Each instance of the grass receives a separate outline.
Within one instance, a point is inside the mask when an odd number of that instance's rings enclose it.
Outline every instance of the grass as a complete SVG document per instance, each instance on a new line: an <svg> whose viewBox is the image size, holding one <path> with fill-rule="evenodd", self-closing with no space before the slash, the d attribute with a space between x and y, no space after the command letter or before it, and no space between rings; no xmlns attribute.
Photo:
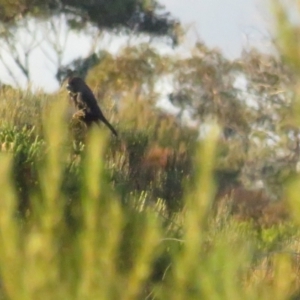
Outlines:
<svg viewBox="0 0 300 300"><path fill-rule="evenodd" d="M300 287L299 174L287 183L284 210L279 206L271 206L265 201L261 204L262 195L242 190L237 203L233 196L215 207L215 195L218 189L218 178L225 179L223 174L215 174L216 164L226 165L229 161L222 161L222 149L218 140L218 128L214 126L205 141L197 142L197 131L179 126L175 118L158 113L147 101L134 101L129 93L122 110L117 113L107 110L120 135L119 139L111 138L104 129L96 127L88 132L79 124L70 124L66 96L60 93L49 95L5 88L0 93L0 299L30 300L35 299L123 299L170 299L174 300L201 299L215 300L222 299L300 299ZM293 29L277 2L278 8L279 33L283 36L283 54L298 67L297 40L293 38ZM224 175L235 178L235 171ZM299 113L297 96L295 113Z"/></svg>
<svg viewBox="0 0 300 300"><path fill-rule="evenodd" d="M1 152L0 157L0 184L1 190L0 213L0 299L185 299L290 299L299 289L299 265L298 261L299 245L299 231L296 223L287 222L273 227L257 229L248 222L238 222L224 214L216 218L210 214L215 187L213 179L218 133L216 127L207 140L196 147L194 184L184 187L181 208L177 208L170 214L170 206L159 197L161 191L172 188L174 182L166 180L162 172L158 181L147 185L141 180L148 181L150 174L137 173L138 167L151 143L151 135L141 131L135 138L128 132L123 131L121 141L111 139L98 127L85 134L84 140L73 140L65 119L66 101L52 101L47 107L48 113L41 113L40 124L27 124L28 120L19 110L18 122L10 124L9 118L0 127ZM182 171L175 168L182 158L177 151L169 176ZM156 172L160 172L160 163L155 163ZM154 153L162 151L156 146ZM137 183L135 176L141 177Z"/></svg>

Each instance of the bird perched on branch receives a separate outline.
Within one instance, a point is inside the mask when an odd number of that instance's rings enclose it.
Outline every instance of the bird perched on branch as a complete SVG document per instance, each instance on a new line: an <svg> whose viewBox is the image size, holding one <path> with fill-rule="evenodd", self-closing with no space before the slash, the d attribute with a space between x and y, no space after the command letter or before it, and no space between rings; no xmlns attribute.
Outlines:
<svg viewBox="0 0 300 300"><path fill-rule="evenodd" d="M117 136L117 132L104 116L101 110L93 93L84 80L79 77L69 77L67 83L67 89L71 98L75 105L78 110L73 116L73 118L77 118L84 122L88 127L94 122L98 123L101 121L110 129L115 136Z"/></svg>

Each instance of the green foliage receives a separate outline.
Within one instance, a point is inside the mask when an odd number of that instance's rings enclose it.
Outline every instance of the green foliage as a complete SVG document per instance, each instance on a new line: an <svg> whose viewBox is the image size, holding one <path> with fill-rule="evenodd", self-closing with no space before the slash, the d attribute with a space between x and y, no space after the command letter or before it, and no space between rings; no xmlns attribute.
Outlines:
<svg viewBox="0 0 300 300"><path fill-rule="evenodd" d="M40 162L40 158L44 151L44 144L43 140L34 134L34 128L30 129L30 130L25 127L21 129L15 127L11 129L9 127L1 129L0 133L0 142L2 146L2 152L9 152L13 154L13 174L16 190L18 194L19 201L18 205L19 211L24 216L29 206L29 197L30 189L37 185L37 174L36 165Z"/></svg>
<svg viewBox="0 0 300 300"><path fill-rule="evenodd" d="M97 126L88 131L83 124L70 122L65 92L53 95L3 88L0 92L0 182L1 190L0 213L0 299L250 299L296 299L299 292L299 178L295 169L297 146L297 118L285 119L290 114L296 117L298 97L292 95L290 83L299 81L297 72L293 72L279 59L253 51L246 53L240 61L229 62L219 53L197 44L190 58L163 57L146 45L126 48L116 57L107 54L93 66L87 77L100 100L105 114L118 129L118 140ZM171 76L176 89L170 98L180 111L177 117L162 112L155 105L159 99L156 87L157 80ZM266 190L274 185L280 190L276 195L287 198L278 203L269 196L276 193L246 188L257 179L263 180ZM182 116L187 110L199 129L184 125ZM298 58L293 58L286 45L284 54L290 62ZM237 79L246 78L246 88L236 84ZM256 105L247 103L244 93L251 96ZM278 143L268 143L274 135ZM143 4L145 9L152 5L151 1ZM111 104L121 98L122 102L116 105Z"/></svg>
<svg viewBox="0 0 300 300"><path fill-rule="evenodd" d="M172 118L161 121L148 111L147 102L140 106L144 111L143 120L136 122L123 120L119 122L121 139L109 138L97 127L85 133L83 141L75 140L69 133L65 118L66 102L63 96L57 95L58 101L47 102L47 113L42 112L40 129L7 125L2 125L0 133L1 150L0 161L0 185L2 189L0 208L0 234L1 240L0 257L1 299L30 299L34 298L59 299L116 299L192 299L196 298L213 299L226 297L230 299L268 299L280 293L285 300L296 290L297 284L286 279L297 275L297 266L291 264L292 254L298 244L292 241L299 235L297 227L286 224L269 228L255 228L249 223L215 218L210 214L215 192L214 169L218 163L217 156L219 133L217 126L213 126L209 137L201 143L197 143L193 130L176 126ZM143 131L146 116L159 124ZM25 207L20 207L20 201L24 201L24 194L20 193L19 186L27 188ZM184 192L183 181L191 182L195 182ZM28 164L33 172L30 176L23 170ZM280 279L277 272L284 276L284 284L279 288ZM171 131L173 139L165 139L166 133ZM133 113L124 108L126 113L133 118ZM160 159L165 155L171 155L165 161ZM177 207L176 198L181 199L181 204ZM278 257L277 251L288 254ZM269 265L265 269L266 259Z"/></svg>
<svg viewBox="0 0 300 300"><path fill-rule="evenodd" d="M0 22L8 26L15 26L20 18L28 17L41 18L54 17L62 14L66 15L69 27L76 30L82 30L87 25L92 25L99 29L106 29L116 31L122 29L133 30L137 33L145 33L156 36L166 36L171 38L173 45L177 44L177 38L175 30L176 21L166 13L164 7L156 1L151 1L151 5L146 4L147 1L131 0L96 1L82 1L78 0L74 1L62 0L57 1L47 0L40 0L30 1L24 0L6 1L0 0Z"/></svg>
<svg viewBox="0 0 300 300"><path fill-rule="evenodd" d="M272 196L280 199L282 192L282 187L279 173L293 174L295 170L295 160L297 159L298 139L297 135L298 129L288 117L293 114L293 94L287 91L295 75L291 68L279 57L260 53L254 50L245 51L240 60L228 61L218 50L210 49L198 42L187 58L160 55L155 49L146 44L135 47L126 47L115 56L107 54L90 71L87 77L89 84L95 87L95 91L99 99L108 99L118 102L122 98L122 108L118 113L121 119L127 120L128 125L139 129L147 125L148 132L160 146L178 148L181 142L188 149L193 149L193 140L196 135L196 129L200 128L200 140L205 134L205 129L212 120L216 121L221 129L217 161L217 169L226 173L239 172L241 184L252 189L256 182L261 180ZM175 88L168 96L169 100L179 111L175 119L168 115L168 119L152 107L160 101L159 87L163 82ZM195 127L195 134L181 125L185 122L184 116L188 114ZM172 132L175 126L178 132Z"/></svg>
<svg viewBox="0 0 300 300"><path fill-rule="evenodd" d="M106 54L103 58L91 71L88 77L89 82L93 85L97 86L103 96L108 93L112 94L130 92L130 91L135 93L136 97L144 97L147 93L149 98L155 97L154 91L155 83L162 75L165 75L170 68L170 58L159 55L158 51L146 44L142 44L136 47L126 47L125 49L121 50L117 57L109 54Z"/></svg>

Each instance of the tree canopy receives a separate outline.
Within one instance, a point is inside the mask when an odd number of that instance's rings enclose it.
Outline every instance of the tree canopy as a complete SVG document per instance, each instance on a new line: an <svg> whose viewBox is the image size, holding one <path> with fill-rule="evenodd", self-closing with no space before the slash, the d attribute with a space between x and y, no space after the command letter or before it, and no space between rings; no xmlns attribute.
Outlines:
<svg viewBox="0 0 300 300"><path fill-rule="evenodd" d="M63 43L59 45L59 38L54 34L51 47L58 53L56 78L61 82L69 68L76 70L94 89L99 99L104 102L107 100L118 103L123 108L127 106L125 119L135 122L142 114L128 107L133 106L146 112L141 122L155 135L159 121L153 123L152 118L160 118L157 108L162 96L178 110L178 114L172 119L172 125L187 129L186 124L191 123L202 139L206 125L213 121L217 122L222 131L218 151L218 168L230 173L238 172L244 184L251 186L259 180L272 189L278 187L277 180L281 180L286 170L288 174L294 171L300 143L299 128L289 119L293 112L293 95L290 91L289 87L295 76L294 71L285 62L280 55L264 54L254 49L245 50L239 59L229 60L218 50L209 48L199 41L187 56L181 57L175 54L161 55L158 50L147 43L125 47L114 55L102 49L94 50L86 57L80 57L64 65L61 56L65 48ZM47 18L63 14L72 29L83 29L86 24L91 24L98 29L118 30L122 28L155 35L170 35L177 22L155 1L135 1L131 0L97 1L69 1L65 0L49 1L0 1L1 10L0 21L12 26L17 25L19 17ZM30 79L28 54L30 49L25 53L25 62L18 55L18 49L13 48L14 60L23 73ZM169 147L173 137L165 135L158 142ZM172 88L164 96L159 90L167 86ZM60 27L53 22L54 33L61 32ZM128 115L128 109L133 113ZM14 38L13 31L10 37ZM11 46L15 45L12 39ZM122 109L118 112L122 115Z"/></svg>
<svg viewBox="0 0 300 300"><path fill-rule="evenodd" d="M0 0L0 22L9 25L14 25L18 19L28 16L37 17L56 16L60 14L66 14L70 27L74 29L81 29L88 23L93 25L100 29L107 29L112 30L121 29L134 30L138 33L144 33L161 36L169 36L176 45L176 34L174 28L178 22L156 1L124 0L114 0L110 1L96 0L97 1L85 0L16 0L12 1Z"/></svg>

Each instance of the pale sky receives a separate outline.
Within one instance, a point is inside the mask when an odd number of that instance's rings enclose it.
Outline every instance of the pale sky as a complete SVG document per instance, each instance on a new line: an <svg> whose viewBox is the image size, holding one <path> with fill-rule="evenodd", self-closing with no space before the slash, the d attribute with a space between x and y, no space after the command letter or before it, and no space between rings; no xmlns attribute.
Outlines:
<svg viewBox="0 0 300 300"><path fill-rule="evenodd" d="M240 55L242 48L248 48L252 46L258 47L264 51L269 51L271 45L268 41L270 24L271 17L266 4L267 0L160 0L171 14L179 19L185 28L189 29L184 48L188 50L193 45L196 40L204 41L207 46L220 48L226 56L231 59L237 58ZM58 84L54 77L55 68L42 52L37 50L30 59L32 77L34 86L50 92L58 89ZM64 63L68 63L73 59L81 56L85 57L88 53L90 47L89 43L90 39L86 36L78 36L71 34L67 45L65 48ZM99 42L99 48L107 48L111 51L116 51L120 42L107 37ZM8 74L4 74L3 69L0 64L0 80L6 83L11 83ZM36 31L38 36L47 37L47 32L41 30L40 27ZM24 32L21 32L19 40L25 39L25 44L27 43ZM20 74L20 80L24 87L25 81ZM61 30L61 39L65 36L64 30Z"/></svg>
<svg viewBox="0 0 300 300"><path fill-rule="evenodd" d="M190 33L193 39L199 38L205 42L208 46L221 48L224 54L230 58L235 58L240 55L242 48L254 45L263 48L267 46L270 25L270 15L267 3L267 0L161 0L160 2L165 5L168 10L175 16L179 18L183 24L191 26Z"/></svg>

